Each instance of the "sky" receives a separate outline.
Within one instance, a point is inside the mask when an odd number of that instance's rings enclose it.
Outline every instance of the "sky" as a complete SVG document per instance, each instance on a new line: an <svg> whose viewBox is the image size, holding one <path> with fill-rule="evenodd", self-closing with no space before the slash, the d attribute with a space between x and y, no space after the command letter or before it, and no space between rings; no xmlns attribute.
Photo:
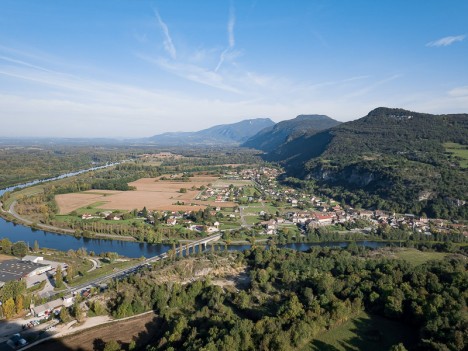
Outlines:
<svg viewBox="0 0 468 351"><path fill-rule="evenodd" d="M134 0L0 0L0 137L145 137L169 131L194 131L220 124L232 123L249 118L269 117L276 122L304 114L325 114L340 121L350 121L364 116L378 106L397 107L428 113L468 113L468 1L464 0L352 0L244 0L164 0L156 1Z"/></svg>

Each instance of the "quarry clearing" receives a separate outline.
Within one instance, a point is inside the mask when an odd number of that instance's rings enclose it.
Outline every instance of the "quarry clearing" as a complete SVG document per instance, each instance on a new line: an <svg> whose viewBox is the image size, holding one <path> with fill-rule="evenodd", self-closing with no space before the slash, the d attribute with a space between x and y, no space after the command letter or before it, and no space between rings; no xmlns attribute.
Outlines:
<svg viewBox="0 0 468 351"><path fill-rule="evenodd" d="M218 181L219 177L207 176L197 176L189 178L190 181L163 180L152 178L143 178L129 184L137 189L133 191L123 191L91 190L79 193L61 194L55 197L58 206L60 210L60 214L67 214L77 209L89 206L92 204L99 203L96 208L107 210L123 210L128 211L145 207L150 210L158 210L185 211L203 209L208 206L233 207L237 205L235 202L221 202L193 200L201 191L192 189L199 188L203 185L205 187ZM180 192L180 188L186 188L185 194Z"/></svg>

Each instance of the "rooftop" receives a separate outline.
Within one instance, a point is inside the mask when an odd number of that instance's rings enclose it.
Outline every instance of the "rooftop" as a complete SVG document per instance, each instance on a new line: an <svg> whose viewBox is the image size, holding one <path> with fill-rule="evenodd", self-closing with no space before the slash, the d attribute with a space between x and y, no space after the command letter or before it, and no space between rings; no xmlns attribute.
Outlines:
<svg viewBox="0 0 468 351"><path fill-rule="evenodd" d="M23 261L16 259L12 259L6 261L0 262L0 281L5 282L15 280L19 280L37 269L43 267L43 264L34 263L29 261Z"/></svg>

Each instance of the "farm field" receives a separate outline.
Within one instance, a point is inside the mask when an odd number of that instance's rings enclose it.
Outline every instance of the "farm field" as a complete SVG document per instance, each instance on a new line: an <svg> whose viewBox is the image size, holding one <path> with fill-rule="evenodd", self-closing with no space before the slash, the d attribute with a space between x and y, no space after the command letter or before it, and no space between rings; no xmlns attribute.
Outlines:
<svg viewBox="0 0 468 351"><path fill-rule="evenodd" d="M242 180L232 179L234 180L228 179L218 179L213 183L213 187L229 187L231 184L235 186L246 186L253 185L252 181L248 180Z"/></svg>
<svg viewBox="0 0 468 351"><path fill-rule="evenodd" d="M219 178L210 176L200 176L196 177L191 177L189 182L163 180L159 180L154 178L143 178L129 184L137 189L133 191L116 191L92 190L79 193L62 194L56 196L56 201L60 210L60 214L66 214L83 207L100 202L96 208L107 210L126 210L141 209L146 206L149 210L196 210L207 206L232 207L237 205L232 202L199 201L194 199L200 191L193 189L215 183ZM180 188L186 188L186 193L180 193ZM176 205L177 202L185 204Z"/></svg>

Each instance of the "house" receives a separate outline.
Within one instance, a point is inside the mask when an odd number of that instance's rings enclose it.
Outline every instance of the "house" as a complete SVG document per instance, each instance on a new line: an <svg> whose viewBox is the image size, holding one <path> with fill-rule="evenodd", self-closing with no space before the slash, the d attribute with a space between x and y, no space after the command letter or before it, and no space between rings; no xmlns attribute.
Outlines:
<svg viewBox="0 0 468 351"><path fill-rule="evenodd" d="M121 220L121 216L116 214L112 214L112 213L105 217L106 220Z"/></svg>
<svg viewBox="0 0 468 351"><path fill-rule="evenodd" d="M173 226L177 224L177 219L175 218L169 218L166 220L166 224L172 226Z"/></svg>
<svg viewBox="0 0 468 351"><path fill-rule="evenodd" d="M92 219L95 217L91 214L84 214L80 217L84 220Z"/></svg>
<svg viewBox="0 0 468 351"><path fill-rule="evenodd" d="M310 228L315 228L321 226L331 225L332 224L335 217L331 214L325 213L327 214L317 212L312 215L312 219L309 223Z"/></svg>
<svg viewBox="0 0 468 351"><path fill-rule="evenodd" d="M275 220L271 219L272 220L266 221L261 222L261 224L267 231L271 230L275 230L277 229L277 225Z"/></svg>
<svg viewBox="0 0 468 351"><path fill-rule="evenodd" d="M73 300L74 298L72 294L68 294L70 295L66 295L63 297L64 305L71 305L73 304Z"/></svg>
<svg viewBox="0 0 468 351"><path fill-rule="evenodd" d="M73 295L70 299L70 296L65 296L65 297L54 300L46 303L42 305L36 306L31 308L31 313L36 317L42 317L50 314L56 311L60 311L63 307L68 307L72 305L73 303Z"/></svg>
<svg viewBox="0 0 468 351"><path fill-rule="evenodd" d="M373 211L366 210L362 210L360 211L359 212L359 216L362 218L368 219L372 219L374 215Z"/></svg>
<svg viewBox="0 0 468 351"><path fill-rule="evenodd" d="M217 232L220 230L216 227L210 226L206 228L206 232L210 234L213 233Z"/></svg>

